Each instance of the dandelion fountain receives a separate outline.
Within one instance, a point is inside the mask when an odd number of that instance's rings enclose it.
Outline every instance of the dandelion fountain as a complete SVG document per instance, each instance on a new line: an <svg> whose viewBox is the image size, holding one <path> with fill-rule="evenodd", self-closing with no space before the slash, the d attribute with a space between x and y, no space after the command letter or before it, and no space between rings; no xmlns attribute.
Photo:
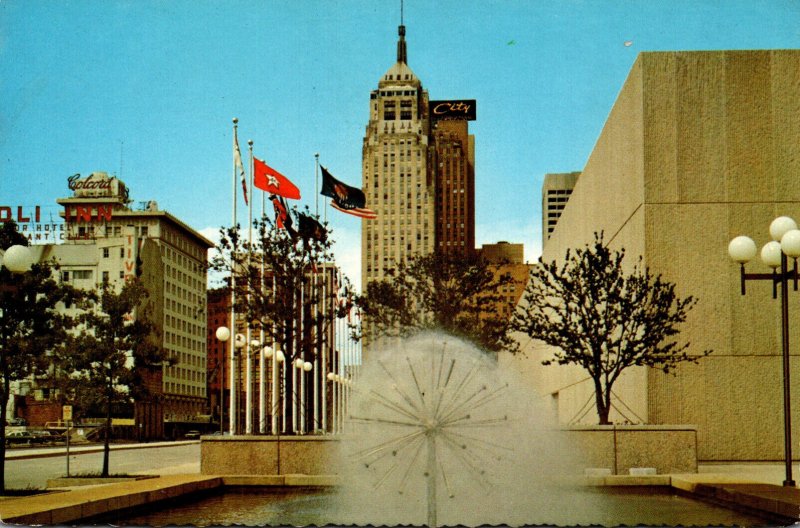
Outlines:
<svg viewBox="0 0 800 528"><path fill-rule="evenodd" d="M372 353L359 380L348 419L344 449L348 463L344 470L344 489L353 488L349 496L380 496L375 515L394 523L420 522L420 512L424 511L427 526L438 526L443 514L447 524L473 524L490 520L491 510L523 496L519 487L530 488L524 481L533 475L519 470L534 459L538 460L535 487L546 481L554 483L556 466L564 467L565 461L555 450L554 431L544 423L533 396L512 383L509 375L500 371L495 360L465 342L437 334L427 334Z"/></svg>

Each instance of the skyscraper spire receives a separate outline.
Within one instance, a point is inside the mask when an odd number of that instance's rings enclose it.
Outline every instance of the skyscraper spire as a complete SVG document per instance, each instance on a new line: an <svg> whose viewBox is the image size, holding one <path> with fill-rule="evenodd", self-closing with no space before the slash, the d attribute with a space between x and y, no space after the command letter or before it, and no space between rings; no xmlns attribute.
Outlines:
<svg viewBox="0 0 800 528"><path fill-rule="evenodd" d="M397 47L397 62L407 64L407 52L405 38L405 27L403 23L403 0L401 0L401 23L398 29L398 33L399 37Z"/></svg>

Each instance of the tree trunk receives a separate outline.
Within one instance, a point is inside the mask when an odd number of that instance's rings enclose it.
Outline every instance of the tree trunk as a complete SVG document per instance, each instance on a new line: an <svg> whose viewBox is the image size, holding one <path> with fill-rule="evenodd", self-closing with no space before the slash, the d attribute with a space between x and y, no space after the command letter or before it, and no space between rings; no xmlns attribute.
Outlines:
<svg viewBox="0 0 800 528"><path fill-rule="evenodd" d="M293 364L295 345L293 341L294 333L292 330L292 320L287 320L284 324L284 340L285 339L283 348L285 356L284 381L284 401L286 401L287 409L285 416L284 430L288 434L292 434L295 426L292 413L292 404L295 390L292 378L295 368Z"/></svg>
<svg viewBox="0 0 800 528"><path fill-rule="evenodd" d="M599 425L610 425L609 417L610 411L610 399L609 401L610 388L608 387L604 390L599 379L594 379L595 389L595 394L597 413L598 413Z"/></svg>

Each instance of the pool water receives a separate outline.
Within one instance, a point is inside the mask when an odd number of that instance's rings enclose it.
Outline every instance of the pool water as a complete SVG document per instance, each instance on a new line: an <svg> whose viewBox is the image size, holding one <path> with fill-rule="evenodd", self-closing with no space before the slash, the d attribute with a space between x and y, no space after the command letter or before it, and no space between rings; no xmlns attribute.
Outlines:
<svg viewBox="0 0 800 528"><path fill-rule="evenodd" d="M227 488L223 493L174 502L163 508L122 518L103 518L104 522L120 526L216 526L239 525L251 526L364 525L424 524L425 512L418 512L410 520L379 518L364 518L363 512L343 511L335 491L312 489ZM485 519L476 519L472 526L489 523L515 525L526 524L628 526L642 525L649 526L767 526L768 522L762 519L675 494L667 488L579 488L573 490L568 500L558 501L544 512L497 511ZM365 497L364 502L369 503L371 497Z"/></svg>

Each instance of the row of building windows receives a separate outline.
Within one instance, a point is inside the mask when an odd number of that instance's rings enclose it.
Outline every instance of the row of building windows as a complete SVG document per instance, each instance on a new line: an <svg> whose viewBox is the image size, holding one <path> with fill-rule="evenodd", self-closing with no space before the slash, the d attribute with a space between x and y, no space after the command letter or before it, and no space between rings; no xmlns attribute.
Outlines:
<svg viewBox="0 0 800 528"><path fill-rule="evenodd" d="M206 396L205 386L191 386L183 383L171 382L164 382L164 391L169 394L181 394L202 397ZM190 415L185 415L184 418L188 419ZM166 414L165 413L165 418L171 417Z"/></svg>
<svg viewBox="0 0 800 528"><path fill-rule="evenodd" d="M381 97L406 96L416 96L416 90L381 90L378 92ZM387 74L387 80L392 80L392 76ZM409 80L410 77L407 73L405 76L405 80ZM399 74L397 80L401 80Z"/></svg>

